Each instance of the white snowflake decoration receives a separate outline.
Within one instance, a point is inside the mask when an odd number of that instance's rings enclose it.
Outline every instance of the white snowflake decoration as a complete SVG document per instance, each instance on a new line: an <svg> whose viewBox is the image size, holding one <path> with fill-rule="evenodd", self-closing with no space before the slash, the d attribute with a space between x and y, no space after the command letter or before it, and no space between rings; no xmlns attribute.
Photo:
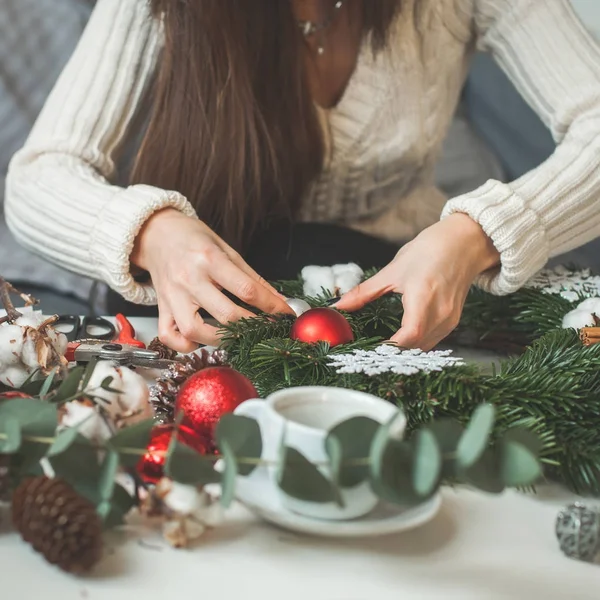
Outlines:
<svg viewBox="0 0 600 600"><path fill-rule="evenodd" d="M600 297L600 276L596 276L592 275L589 269L577 271L571 271L563 266L559 266L554 269L546 269L541 271L526 284L526 287L539 289L546 294L558 294L565 299L572 302L579 300L581 298L589 298Z"/></svg>
<svg viewBox="0 0 600 600"><path fill-rule="evenodd" d="M418 373L428 373L442 370L449 367L464 365L464 361L458 357L451 356L452 351L438 351L424 352L420 350L403 350L391 345L382 345L371 351L357 350L350 354L331 355L329 366L336 368L337 374L347 374L362 373L372 376L390 372L402 375L414 375Z"/></svg>

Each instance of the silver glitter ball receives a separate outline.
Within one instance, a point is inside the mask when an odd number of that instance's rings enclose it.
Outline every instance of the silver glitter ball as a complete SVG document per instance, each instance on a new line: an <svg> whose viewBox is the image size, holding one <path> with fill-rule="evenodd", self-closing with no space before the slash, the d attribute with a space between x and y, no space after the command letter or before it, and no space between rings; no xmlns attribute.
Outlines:
<svg viewBox="0 0 600 600"><path fill-rule="evenodd" d="M301 299L294 298L285 300L292 309L298 317L300 316L312 308L307 302Z"/></svg>
<svg viewBox="0 0 600 600"><path fill-rule="evenodd" d="M555 530L562 552L570 558L590 562L594 560L600 550L600 511L596 508L591 508L579 503L574 503L565 508L557 515Z"/></svg>

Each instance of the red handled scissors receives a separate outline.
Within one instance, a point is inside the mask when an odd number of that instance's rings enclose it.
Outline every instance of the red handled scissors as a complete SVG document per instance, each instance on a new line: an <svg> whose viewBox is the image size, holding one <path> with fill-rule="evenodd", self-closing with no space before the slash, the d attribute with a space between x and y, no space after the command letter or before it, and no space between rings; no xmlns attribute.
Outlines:
<svg viewBox="0 0 600 600"><path fill-rule="evenodd" d="M135 330L127 318L123 314L116 315L117 328L105 318L99 317L81 317L74 315L60 315L54 325L56 329L65 334L69 343L65 357L70 362L76 361L75 352L84 343L89 346L101 345L109 342L130 348L145 349L146 345L135 337Z"/></svg>

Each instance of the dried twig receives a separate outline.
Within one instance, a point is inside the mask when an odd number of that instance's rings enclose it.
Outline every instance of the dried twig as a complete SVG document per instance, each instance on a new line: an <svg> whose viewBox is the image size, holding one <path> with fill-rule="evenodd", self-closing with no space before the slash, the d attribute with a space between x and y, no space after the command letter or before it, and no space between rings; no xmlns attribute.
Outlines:
<svg viewBox="0 0 600 600"><path fill-rule="evenodd" d="M0 302L8 314L4 317L0 318L0 324L7 322L12 323L23 315L18 311L15 308L10 297L11 293L17 293L14 287L0 276Z"/></svg>

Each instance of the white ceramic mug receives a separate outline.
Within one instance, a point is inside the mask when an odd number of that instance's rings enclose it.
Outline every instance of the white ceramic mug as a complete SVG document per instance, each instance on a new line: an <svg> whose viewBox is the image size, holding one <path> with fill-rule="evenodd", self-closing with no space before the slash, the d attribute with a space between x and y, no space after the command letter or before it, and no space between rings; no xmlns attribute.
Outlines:
<svg viewBox="0 0 600 600"><path fill-rule="evenodd" d="M252 417L259 423L263 439L262 459L271 463L277 463L282 438L285 434L285 444L299 451L313 463L328 463L328 457L325 448L326 433L340 423L354 417L361 416L370 418L380 423L386 423L397 416L390 434L397 439L402 438L406 425L406 420L397 407L374 396L360 392L341 388L323 387L297 387L276 392L265 400L259 399L245 401L235 410L236 414ZM336 503L316 503L297 500L280 491L284 506L295 513L322 520L347 520L364 516L374 509L379 501L367 480L355 487L342 489L343 508ZM277 489L277 468L273 466L267 469L272 483ZM325 476L330 477L328 469L324 466L321 470Z"/></svg>

